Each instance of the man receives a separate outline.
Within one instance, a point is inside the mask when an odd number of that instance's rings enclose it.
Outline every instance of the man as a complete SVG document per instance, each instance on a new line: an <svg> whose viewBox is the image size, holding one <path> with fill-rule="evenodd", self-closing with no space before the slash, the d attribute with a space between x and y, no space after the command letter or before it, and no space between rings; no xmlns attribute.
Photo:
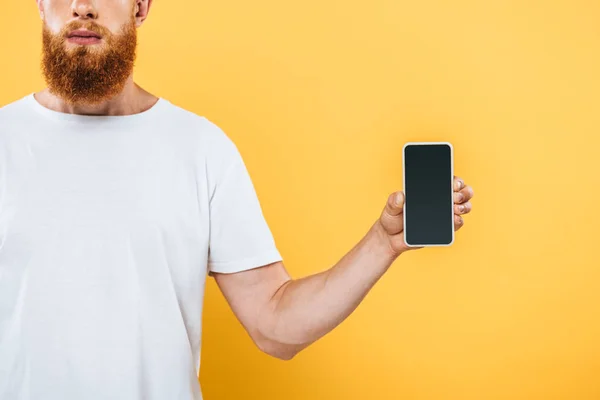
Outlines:
<svg viewBox="0 0 600 400"><path fill-rule="evenodd" d="M199 380L202 305L206 275L213 276L238 319L261 351L286 361L336 327L352 312L399 255L408 250L403 238L403 192L393 192L379 217L361 241L329 270L301 279L290 279L264 218L248 172L234 143L213 123L153 95L134 83L132 75L136 44L136 31L147 17L153 0L36 0L43 23L43 72L48 88L0 108L0 399L89 400L103 399L175 400L201 400ZM470 213L473 190L455 176L455 230L463 225L462 214Z"/></svg>

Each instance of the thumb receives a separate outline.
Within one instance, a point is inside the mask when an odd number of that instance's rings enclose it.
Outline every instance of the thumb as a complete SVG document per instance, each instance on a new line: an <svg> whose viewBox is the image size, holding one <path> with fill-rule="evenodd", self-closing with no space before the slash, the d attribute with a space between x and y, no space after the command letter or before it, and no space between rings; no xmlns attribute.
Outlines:
<svg viewBox="0 0 600 400"><path fill-rule="evenodd" d="M392 193L389 197L385 208L384 213L390 216L397 216L402 214L404 205L405 199L404 193L401 191L397 191L399 192Z"/></svg>
<svg viewBox="0 0 600 400"><path fill-rule="evenodd" d="M404 194L401 192L397 192L390 195L388 198L387 204L382 212L380 219L381 224L388 235L395 235L403 231L403 214Z"/></svg>

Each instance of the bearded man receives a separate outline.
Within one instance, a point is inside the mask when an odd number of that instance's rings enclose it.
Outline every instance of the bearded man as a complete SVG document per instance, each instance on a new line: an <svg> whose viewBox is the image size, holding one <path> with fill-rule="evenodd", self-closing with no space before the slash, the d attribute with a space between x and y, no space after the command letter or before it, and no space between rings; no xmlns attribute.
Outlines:
<svg viewBox="0 0 600 400"><path fill-rule="evenodd" d="M252 182L238 148L220 128L206 119L144 90L132 80L138 30L149 14L153 0L36 0L43 25L42 73L48 86L0 108L0 400L201 400L199 380L202 307L206 277L213 277L232 310L260 350L286 361L339 325L357 306L400 254L410 250L403 239L403 191L392 193L381 213L363 237L340 261L322 272L299 279L290 278L263 214ZM455 176L455 230L463 226L462 214L470 212L473 189Z"/></svg>

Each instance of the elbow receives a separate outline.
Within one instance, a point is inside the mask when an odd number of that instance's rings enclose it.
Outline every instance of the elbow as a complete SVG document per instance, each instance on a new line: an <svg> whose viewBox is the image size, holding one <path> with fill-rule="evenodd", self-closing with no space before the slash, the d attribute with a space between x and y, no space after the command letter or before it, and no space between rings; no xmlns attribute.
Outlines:
<svg viewBox="0 0 600 400"><path fill-rule="evenodd" d="M259 349L264 353L278 359L285 361L290 361L303 349L297 346L284 344L275 342L268 340L264 340L262 341L257 341L256 344Z"/></svg>
<svg viewBox="0 0 600 400"><path fill-rule="evenodd" d="M296 352L284 351L279 351L281 352L277 352L267 353L267 354L280 360L287 361L289 361L293 359L297 354Z"/></svg>

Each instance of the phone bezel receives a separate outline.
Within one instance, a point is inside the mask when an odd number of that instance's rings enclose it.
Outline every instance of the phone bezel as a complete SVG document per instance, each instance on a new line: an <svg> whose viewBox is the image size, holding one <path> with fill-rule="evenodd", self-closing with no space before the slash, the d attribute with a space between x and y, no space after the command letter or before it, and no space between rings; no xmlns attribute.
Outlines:
<svg viewBox="0 0 600 400"><path fill-rule="evenodd" d="M454 202L453 198L454 186L454 153L453 146L450 142L444 141L434 141L432 142L409 142L405 143L402 149L403 179L403 190L406 196L406 152L406 148L410 146L437 145L448 145L450 149L451 162L450 163L451 167L450 170L451 184L450 188L452 195L452 204L450 210L450 214L452 230L452 240L446 244L408 244L406 232L407 228L406 221L406 215L407 209L405 200L403 208L403 229L404 241L408 247L446 247L452 245L455 240L454 211Z"/></svg>

